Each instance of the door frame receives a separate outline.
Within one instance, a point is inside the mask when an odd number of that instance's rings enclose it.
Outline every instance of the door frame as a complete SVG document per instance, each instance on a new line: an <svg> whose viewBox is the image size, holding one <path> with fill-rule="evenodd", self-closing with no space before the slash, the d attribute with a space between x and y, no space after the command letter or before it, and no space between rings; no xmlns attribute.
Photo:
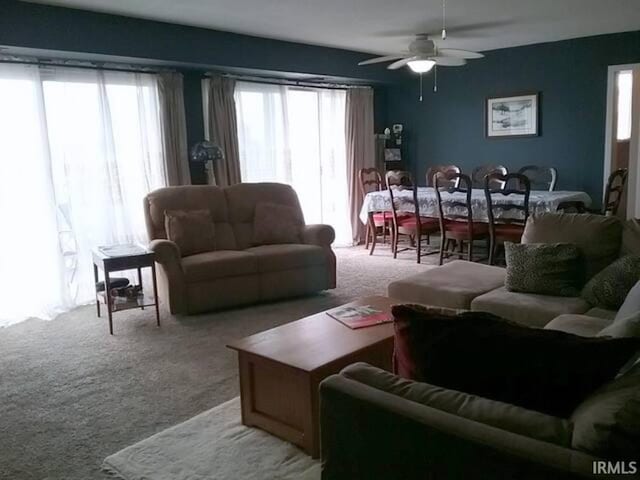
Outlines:
<svg viewBox="0 0 640 480"><path fill-rule="evenodd" d="M631 63L632 64L609 65L607 76L607 92L605 138L604 166L603 173L603 200L608 178L611 172L612 163L614 156L616 133L615 129L616 125L617 106L616 101L616 74L621 71L626 71L630 70L634 72L634 78L632 96L632 110L630 148L629 157L629 173L627 181L627 218L640 217L640 209L637 205L636 197L640 197L640 176L637 172L640 168L640 63Z"/></svg>

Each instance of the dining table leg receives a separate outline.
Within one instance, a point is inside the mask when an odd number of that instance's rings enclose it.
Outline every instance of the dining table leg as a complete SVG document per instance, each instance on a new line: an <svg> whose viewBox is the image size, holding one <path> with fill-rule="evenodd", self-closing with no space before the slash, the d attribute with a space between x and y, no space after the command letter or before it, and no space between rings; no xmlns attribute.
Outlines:
<svg viewBox="0 0 640 480"><path fill-rule="evenodd" d="M373 217L373 212L369 212L369 216L368 221L372 234L371 248L369 254L369 255L373 255L373 253L375 249L377 241L377 234L375 225Z"/></svg>

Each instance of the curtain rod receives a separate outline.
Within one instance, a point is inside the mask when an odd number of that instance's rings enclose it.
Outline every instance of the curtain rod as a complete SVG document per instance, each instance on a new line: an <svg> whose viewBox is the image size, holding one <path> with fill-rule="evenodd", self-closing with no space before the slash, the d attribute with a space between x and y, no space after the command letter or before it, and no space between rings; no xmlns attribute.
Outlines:
<svg viewBox="0 0 640 480"><path fill-rule="evenodd" d="M34 65L44 67L62 67L83 69L113 71L129 73L146 73L151 74L175 71L171 69L162 69L147 67L122 64L112 63L99 63L86 61L82 61L58 59L43 59L28 57L6 56L0 56L0 63L30 65Z"/></svg>
<svg viewBox="0 0 640 480"><path fill-rule="evenodd" d="M237 80L254 83L258 83L274 85L286 85L313 88L340 89L365 88L373 88L369 85L363 85L347 84L324 82L315 82L311 81L287 79L285 78L256 76L236 74L211 72L206 74L207 77L220 76Z"/></svg>

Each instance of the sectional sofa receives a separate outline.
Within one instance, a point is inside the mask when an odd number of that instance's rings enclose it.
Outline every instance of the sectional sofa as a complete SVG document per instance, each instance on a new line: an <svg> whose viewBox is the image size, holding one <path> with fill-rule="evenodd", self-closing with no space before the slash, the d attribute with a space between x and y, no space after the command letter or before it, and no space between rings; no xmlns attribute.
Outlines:
<svg viewBox="0 0 640 480"><path fill-rule="evenodd" d="M615 316L616 312L593 307L580 297L559 297L506 291L505 286L505 268L457 260L420 274L391 283L388 287L388 295L403 302L488 312L513 321L536 327L544 327L550 322L558 318L556 325L562 325L564 330L579 334L592 334L604 328ZM522 239L522 243L574 243L581 249L585 257L587 277L591 277L621 256L640 253L640 222L636 220L621 221L615 217L585 214L543 214L529 219Z"/></svg>
<svg viewBox="0 0 640 480"><path fill-rule="evenodd" d="M568 418L559 418L496 401L405 379L366 364L356 364L325 380L320 388L322 480L402 480L476 479L551 480L589 478L613 466L627 478L640 478L640 365L639 361L630 371L618 377L585 399ZM454 262L388 285L389 296L405 302L459 309L486 311L526 325L559 330L584 336L593 336L612 323L617 312L594 308L582 299L508 292L504 287L505 272L503 268L461 261ZM526 227L523 242L534 243L570 242L578 244L585 254L589 275L593 275L621 255L640 253L640 224L635 220L624 223L612 217L562 214L532 217ZM602 452L618 451L616 445L621 445L627 456L620 458ZM596 478L622 478L618 475L598 474ZM638 451L631 462L628 457L628 451Z"/></svg>

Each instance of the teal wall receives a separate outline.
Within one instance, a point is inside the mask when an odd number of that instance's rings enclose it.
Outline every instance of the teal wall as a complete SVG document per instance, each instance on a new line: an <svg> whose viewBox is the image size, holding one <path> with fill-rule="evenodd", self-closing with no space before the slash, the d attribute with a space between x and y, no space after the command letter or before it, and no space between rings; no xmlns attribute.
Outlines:
<svg viewBox="0 0 640 480"><path fill-rule="evenodd" d="M457 163L465 172L477 165L488 163L502 164L513 170L528 164L552 165L559 170L559 189L587 191L597 203L602 195L605 131L607 73L609 65L640 62L640 31L489 51L484 59L470 61L467 66L438 69L438 92L432 92L432 73L425 77L425 95L423 103L418 102L418 78L404 73L400 82L387 91L388 119L390 123L405 123L407 131L407 156L412 169L423 182L428 165ZM532 91L540 92L540 136L532 138L490 139L485 137L485 102L487 97L512 95Z"/></svg>

